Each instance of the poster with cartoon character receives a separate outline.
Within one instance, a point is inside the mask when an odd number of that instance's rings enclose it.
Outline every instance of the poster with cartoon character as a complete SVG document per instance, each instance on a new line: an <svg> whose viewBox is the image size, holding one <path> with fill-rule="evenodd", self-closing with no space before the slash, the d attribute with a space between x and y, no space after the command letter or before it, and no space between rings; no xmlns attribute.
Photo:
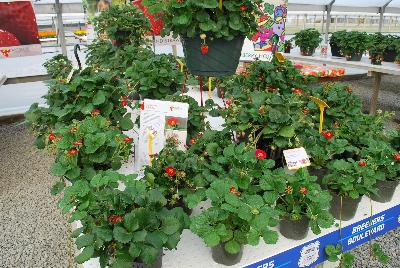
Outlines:
<svg viewBox="0 0 400 268"><path fill-rule="evenodd" d="M287 14L287 0L268 0L259 5L259 10L262 14L257 20L258 27L258 31L252 38L253 43L255 51L266 51L274 53L278 51L282 51L285 33L285 25Z"/></svg>
<svg viewBox="0 0 400 268"><path fill-rule="evenodd" d="M41 46L38 35L38 32L35 14L33 9L31 1L0 0L0 58L6 58L22 56L27 56L41 54Z"/></svg>

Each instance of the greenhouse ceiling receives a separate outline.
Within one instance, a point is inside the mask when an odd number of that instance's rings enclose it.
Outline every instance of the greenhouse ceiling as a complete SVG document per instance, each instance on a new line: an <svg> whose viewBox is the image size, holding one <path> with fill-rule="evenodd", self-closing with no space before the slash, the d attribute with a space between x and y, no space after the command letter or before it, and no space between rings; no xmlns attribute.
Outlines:
<svg viewBox="0 0 400 268"><path fill-rule="evenodd" d="M289 0L289 5L288 10L293 11L326 11L332 3L332 7L331 11L344 12L355 12L378 13L382 13L395 13L400 14L400 0L350 0L310 0Z"/></svg>

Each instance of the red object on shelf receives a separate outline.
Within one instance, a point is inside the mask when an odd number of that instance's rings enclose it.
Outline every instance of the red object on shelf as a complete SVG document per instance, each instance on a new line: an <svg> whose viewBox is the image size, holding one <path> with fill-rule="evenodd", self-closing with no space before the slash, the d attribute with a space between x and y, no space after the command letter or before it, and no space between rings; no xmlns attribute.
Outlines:
<svg viewBox="0 0 400 268"><path fill-rule="evenodd" d="M161 14L150 14L148 11L147 7L143 6L142 4L142 0L135 0L137 1L132 1L132 4L136 6L143 11L144 15L149 19L151 25L152 31L150 35L160 35L162 28L163 30L164 25L163 21L162 16Z"/></svg>

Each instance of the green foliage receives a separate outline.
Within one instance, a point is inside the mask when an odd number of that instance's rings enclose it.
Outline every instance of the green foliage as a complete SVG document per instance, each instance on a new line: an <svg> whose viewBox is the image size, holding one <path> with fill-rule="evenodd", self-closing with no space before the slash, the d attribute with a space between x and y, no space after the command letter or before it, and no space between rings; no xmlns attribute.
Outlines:
<svg viewBox="0 0 400 268"><path fill-rule="evenodd" d="M162 12L164 24L163 35L167 35L172 31L174 36L180 35L186 37L194 37L202 34L206 34L207 38L223 38L231 41L235 36L246 36L251 37L257 30L257 25L255 15L259 13L259 9L257 5L262 2L259 0L250 0L246 1L236 0L229 0L223 1L222 11L219 7L218 1L211 0L203 1L190 0L180 1L167 1L145 0L141 3L149 8L149 12L153 14ZM242 5L246 10L241 10Z"/></svg>
<svg viewBox="0 0 400 268"><path fill-rule="evenodd" d="M134 60L131 66L126 71L126 76L130 83L133 87L133 91L139 93L143 98L164 99L167 95L171 95L175 93L183 87L184 75L177 67L175 58L171 55L154 55L144 57L145 55Z"/></svg>
<svg viewBox="0 0 400 268"><path fill-rule="evenodd" d="M341 48L341 52L346 56L349 56L357 54L362 54L367 50L368 46L368 34L364 32L352 31L348 32L347 32L339 42L339 47Z"/></svg>
<svg viewBox="0 0 400 268"><path fill-rule="evenodd" d="M336 262L340 260L340 262L338 268L352 268L353 264L355 258L353 254L347 252L345 253L342 252L342 247L340 244L334 245L328 244L325 248L325 252L327 256L328 261L332 262Z"/></svg>
<svg viewBox="0 0 400 268"><path fill-rule="evenodd" d="M316 49L319 45L322 40L320 36L320 34L317 29L313 28L309 28L309 29L302 30L296 33L294 39L296 47L297 45L303 51L312 51Z"/></svg>
<svg viewBox="0 0 400 268"><path fill-rule="evenodd" d="M47 73L54 79L66 79L72 69L73 68L72 63L68 58L61 54L59 54L47 60L46 61L43 65L46 69Z"/></svg>
<svg viewBox="0 0 400 268"><path fill-rule="evenodd" d="M383 264L388 264L389 260L390 260L389 256L384 252L379 244L375 243L373 245L372 243L372 248L373 256L378 259L379 262Z"/></svg>
<svg viewBox="0 0 400 268"><path fill-rule="evenodd" d="M106 34L109 39L118 41L124 44L131 44L135 46L146 44L145 37L146 33L150 32L151 27L147 17L143 15L142 11L135 6L131 5L112 5L106 10L100 13L93 21L95 26L95 30L100 34Z"/></svg>
<svg viewBox="0 0 400 268"><path fill-rule="evenodd" d="M316 181L318 177L310 176L307 171L302 169L291 175L285 174L283 169L276 170L268 176L269 175L264 176L260 182L261 186L268 190L268 197L273 196L280 196L276 207L280 212L283 217L288 218L294 221L300 220L304 217L307 217L310 221L311 230L317 235L321 232L320 228L328 228L332 226L334 222L333 216L328 211L330 205L331 197L328 191L323 191ZM280 178L281 184L275 181Z"/></svg>
<svg viewBox="0 0 400 268"><path fill-rule="evenodd" d="M158 190L147 188L145 182L135 180L134 176L124 176L110 170L97 172L89 181L82 180L75 183L65 189L63 198L59 201L59 207L66 213L73 209L70 221L80 220L83 226L73 236L78 236L75 243L79 249L83 249L82 253L76 257L77 263L82 263L91 258L99 257L103 259L102 267L116 265L121 262L131 263L136 261L148 264L154 263L158 257L162 248L174 249L179 241L182 231L189 226L189 218L180 207L170 210L165 208L166 201ZM122 191L117 189L119 182L124 182L126 188ZM112 256L121 256L116 258Z"/></svg>
<svg viewBox="0 0 400 268"><path fill-rule="evenodd" d="M332 33L332 34L330 38L330 40L329 42L331 46L334 45L339 46L340 43L342 39L343 39L347 32L346 30L341 30L343 31L339 31Z"/></svg>

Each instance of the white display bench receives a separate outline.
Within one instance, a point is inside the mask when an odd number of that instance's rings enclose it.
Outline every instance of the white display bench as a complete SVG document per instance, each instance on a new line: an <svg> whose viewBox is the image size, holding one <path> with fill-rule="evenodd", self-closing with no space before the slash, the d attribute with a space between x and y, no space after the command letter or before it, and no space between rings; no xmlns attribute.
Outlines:
<svg viewBox="0 0 400 268"><path fill-rule="evenodd" d="M321 235L314 235L310 229L307 236L304 240L295 240L287 239L280 234L277 244L271 245L265 244L261 238L259 246L244 246L243 257L239 263L229 267L264 268L277 268L314 267L318 265L325 268L336 267L331 263L326 261L326 257L324 251L324 247L328 244L337 244L339 239L339 220L332 227L327 229L322 229ZM375 231L371 237L379 236L393 229L400 227L400 187L398 187L391 202L387 203L380 203L372 201L366 196L363 197L356 212L356 216L351 221L342 221L343 246L346 251L370 240L369 236L364 234L368 229L365 224L370 221L371 205L373 213L372 219L379 220L376 224L370 227ZM185 268L189 267L198 268L219 268L225 266L214 262L211 256L211 249L206 246L203 240L188 230L184 230L181 240L176 250L164 250L163 263L163 268ZM220 129L223 122L222 118L216 118L208 117L207 119L210 123L212 128L216 129ZM135 172L133 158L128 163L123 166L120 172L124 174ZM92 259L82 265L83 268L101 268L97 259ZM199 103L200 97L198 86L190 89L187 95L194 97ZM192 215L196 215L210 205L204 201L200 206L194 209ZM222 105L222 100L216 96L216 90L214 90L211 95L213 99L217 104ZM204 100L208 99L207 87L202 95ZM274 227L273 230L279 231L278 227ZM137 116L133 110L133 117ZM128 135L133 135L133 130ZM300 264L310 264L306 266Z"/></svg>

